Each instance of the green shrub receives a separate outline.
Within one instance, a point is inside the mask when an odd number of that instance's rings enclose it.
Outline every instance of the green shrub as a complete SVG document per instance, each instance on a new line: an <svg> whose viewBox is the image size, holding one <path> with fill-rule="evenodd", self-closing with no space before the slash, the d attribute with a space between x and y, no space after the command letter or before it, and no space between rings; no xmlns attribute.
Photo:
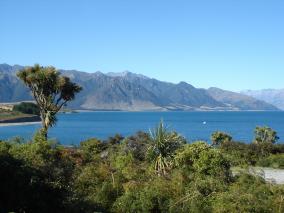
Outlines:
<svg viewBox="0 0 284 213"><path fill-rule="evenodd" d="M74 168L74 164L68 156L62 154L62 149L51 142L45 141L30 142L22 143L17 140L16 141L0 142L0 206L1 212L63 212L67 210L68 196L70 193L70 185Z"/></svg>
<svg viewBox="0 0 284 213"><path fill-rule="evenodd" d="M177 166L182 167L186 167L190 169L200 175L214 176L228 180L230 179L230 162L224 157L220 151L211 147L205 142L200 141L192 144L188 144L184 146L184 148L179 150L176 155L175 160Z"/></svg>
<svg viewBox="0 0 284 213"><path fill-rule="evenodd" d="M122 213L127 212L131 213L132 212L168 212L170 204L171 196L172 191L168 181L162 178L158 178L146 184L133 186L120 197L116 201L114 204L113 209L114 212L120 212Z"/></svg>
<svg viewBox="0 0 284 213"><path fill-rule="evenodd" d="M257 164L258 166L265 167L270 167L280 169L284 169L284 154L278 154L274 155L271 155L267 157L260 160L259 161Z"/></svg>
<svg viewBox="0 0 284 213"><path fill-rule="evenodd" d="M218 132L214 132L211 136L211 139L212 145L218 146L222 144L222 143L231 142L232 140L232 136L231 136L228 134L223 132L217 131Z"/></svg>
<svg viewBox="0 0 284 213"><path fill-rule="evenodd" d="M212 198L213 206L213 212L220 212L224 213L229 212L235 213L242 212L276 212L272 209L279 207L274 206L272 201L273 196L272 187L265 183L263 179L259 177L255 177L251 175L244 173L237 177L235 182L231 184L227 190L223 192L215 194Z"/></svg>
<svg viewBox="0 0 284 213"><path fill-rule="evenodd" d="M30 102L23 102L17 105L14 105L13 110L14 111L20 112L26 114L39 115L40 113L39 107L35 104Z"/></svg>
<svg viewBox="0 0 284 213"><path fill-rule="evenodd" d="M95 138L92 138L81 142L79 148L82 153L84 161L85 162L91 162L96 156L96 155L100 153L107 148L107 144Z"/></svg>

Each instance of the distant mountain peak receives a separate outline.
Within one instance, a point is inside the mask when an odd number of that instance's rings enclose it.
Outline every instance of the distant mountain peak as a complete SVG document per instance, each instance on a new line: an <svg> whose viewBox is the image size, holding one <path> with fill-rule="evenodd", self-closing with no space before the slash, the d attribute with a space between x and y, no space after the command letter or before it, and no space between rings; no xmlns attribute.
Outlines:
<svg viewBox="0 0 284 213"><path fill-rule="evenodd" d="M100 76L102 75L106 75L104 73L100 71L96 71L96 72L90 74Z"/></svg>
<svg viewBox="0 0 284 213"><path fill-rule="evenodd" d="M114 77L128 77L141 78L148 79L148 77L141 74L137 74L126 70L127 71L119 72L110 72L106 73L107 76Z"/></svg>
<svg viewBox="0 0 284 213"><path fill-rule="evenodd" d="M190 85L188 83L184 81L181 81L177 84L182 85Z"/></svg>
<svg viewBox="0 0 284 213"><path fill-rule="evenodd" d="M114 77L124 77L130 73L129 71L125 71L121 72L110 72L106 73L107 76Z"/></svg>

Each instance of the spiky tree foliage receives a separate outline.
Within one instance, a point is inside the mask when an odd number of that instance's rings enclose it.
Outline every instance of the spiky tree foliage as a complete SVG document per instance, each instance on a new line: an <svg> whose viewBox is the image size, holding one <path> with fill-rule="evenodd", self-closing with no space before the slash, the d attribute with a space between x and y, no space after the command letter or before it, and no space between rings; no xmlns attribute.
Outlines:
<svg viewBox="0 0 284 213"><path fill-rule="evenodd" d="M60 74L53 66L44 67L37 64L32 67L27 67L21 70L16 75L23 81L25 85L29 87L36 102L40 109L40 114L42 122L42 133L47 137L48 128L54 126L57 120L56 117L57 112L70 101L74 99L76 93L80 92L82 88L78 85L72 82L68 77L62 76Z"/></svg>
<svg viewBox="0 0 284 213"><path fill-rule="evenodd" d="M269 127L256 127L255 132L255 138L254 143L259 144L267 143L272 144L276 143L279 138L277 135L277 132L272 129Z"/></svg>
<svg viewBox="0 0 284 213"><path fill-rule="evenodd" d="M161 121L157 127L152 131L150 131L150 140L151 144L148 149L148 154L149 158L153 161L155 170L159 175L166 175L168 170L172 167L175 151L180 148L184 143L185 145L185 139L179 135L175 132L169 132L165 126L164 125L162 121Z"/></svg>

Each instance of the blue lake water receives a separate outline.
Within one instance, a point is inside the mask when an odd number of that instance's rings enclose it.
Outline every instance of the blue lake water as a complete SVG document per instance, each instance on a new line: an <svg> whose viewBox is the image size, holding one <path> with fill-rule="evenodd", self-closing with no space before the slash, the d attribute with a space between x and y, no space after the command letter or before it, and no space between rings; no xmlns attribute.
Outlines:
<svg viewBox="0 0 284 213"><path fill-rule="evenodd" d="M148 131L157 125L162 118L164 123L168 125L170 129L175 130L191 141L198 140L202 140L209 141L211 133L218 130L227 132L232 135L235 140L246 142L251 142L253 138L253 132L256 126L260 125L262 126L266 125L271 127L277 131L280 138L280 142L284 140L284 112L82 112L70 114L59 114L57 125L50 130L49 134L50 138L55 138L62 144L66 145L77 144L81 141L88 138L95 137L102 139L112 136L116 133L120 133L124 136L129 136L139 130ZM40 128L39 124L34 125L18 126L0 127L0 139L6 139L18 136L25 138L31 138L36 129Z"/></svg>

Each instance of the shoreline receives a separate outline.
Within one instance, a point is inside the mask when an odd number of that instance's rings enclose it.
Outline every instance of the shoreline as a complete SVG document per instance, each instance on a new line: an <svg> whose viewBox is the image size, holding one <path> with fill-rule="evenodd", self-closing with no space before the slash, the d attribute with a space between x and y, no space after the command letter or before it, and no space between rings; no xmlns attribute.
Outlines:
<svg viewBox="0 0 284 213"><path fill-rule="evenodd" d="M284 110L84 110L80 109L78 110L74 110L74 112L70 112L69 114L75 113L94 112L284 112Z"/></svg>
<svg viewBox="0 0 284 213"><path fill-rule="evenodd" d="M41 120L39 116L35 115L33 115L31 116L17 117L15 118L0 120L0 127L6 126L10 126L25 125L30 125L40 123Z"/></svg>
<svg viewBox="0 0 284 213"><path fill-rule="evenodd" d="M42 122L38 121L33 121L35 122L21 122L7 123L0 123L0 127L4 127L15 126L25 126L30 125L39 124Z"/></svg>

